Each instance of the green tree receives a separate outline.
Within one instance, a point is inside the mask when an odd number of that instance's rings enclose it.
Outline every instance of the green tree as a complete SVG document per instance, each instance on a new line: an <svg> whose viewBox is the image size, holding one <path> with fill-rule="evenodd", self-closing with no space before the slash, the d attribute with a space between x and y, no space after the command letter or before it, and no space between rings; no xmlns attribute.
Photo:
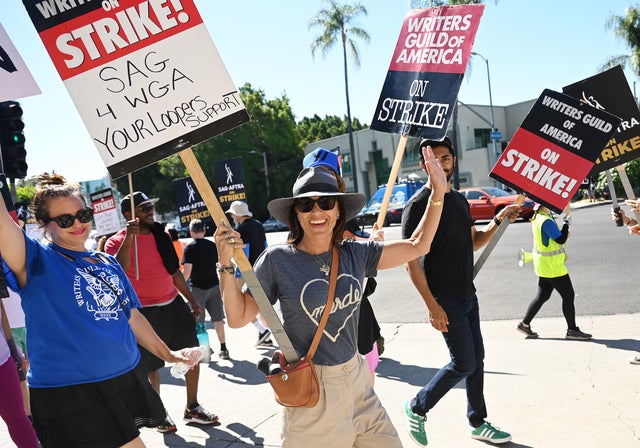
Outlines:
<svg viewBox="0 0 640 448"><path fill-rule="evenodd" d="M304 117L298 124L298 130L301 140L300 145L302 148L311 143L341 135L348 132L348 121L346 117L340 118L334 115L330 116L326 115L325 118L320 118L317 114L312 117ZM357 117L352 119L352 129L355 131L367 128L367 124L361 124Z"/></svg>
<svg viewBox="0 0 640 448"><path fill-rule="evenodd" d="M171 189L171 179L164 177L160 170L160 164L153 164L132 173L131 178L133 191L142 191L150 197L156 197L160 199L156 204L156 208L159 213L166 213L175 210L175 202L174 195ZM115 180L116 189L123 196L127 195L130 191L129 184L129 176L124 176Z"/></svg>
<svg viewBox="0 0 640 448"><path fill-rule="evenodd" d="M612 15L606 22L605 27L609 30L613 30L615 36L623 41L629 47L630 53L626 55L619 55L613 56L600 67L601 71L607 70L619 64L624 69L628 64L635 75L640 77L640 10L636 7L629 7L625 9L625 16Z"/></svg>
<svg viewBox="0 0 640 448"><path fill-rule="evenodd" d="M300 170L303 154L299 144L300 139L297 131L295 118L288 99L285 95L279 98L268 100L262 90L255 89L248 83L239 89L241 97L251 118L249 122L196 146L196 155L207 177L213 185L215 160L221 160L242 156L248 203L252 212L261 221L269 216L266 206L269 200L276 197L290 196L292 186ZM266 156L268 174L265 171L263 152ZM267 174L269 189L267 193Z"/></svg>
<svg viewBox="0 0 640 448"><path fill-rule="evenodd" d="M16 202L26 204L31 204L35 195L36 188L35 187L35 181L29 182L24 182L19 185L16 185Z"/></svg>
<svg viewBox="0 0 640 448"><path fill-rule="evenodd" d="M320 10L309 22L309 28L320 27L322 32L313 39L311 46L312 57L319 49L325 57L327 53L339 40L342 44L347 114L347 121L350 150L350 157L355 170L356 162L350 106L348 80L347 47L353 63L357 68L360 64L359 52L354 40L348 36L353 36L369 43L370 38L367 32L353 23L359 14L368 15L365 7L359 4L352 5L348 4L340 4L333 0L326 0L329 8ZM355 191L358 191L357 176L354 169L353 183Z"/></svg>
<svg viewBox="0 0 640 448"><path fill-rule="evenodd" d="M637 190L638 186L640 186L640 161L636 159L624 164L624 169L631 185L635 189L634 196L638 196L639 192ZM616 197L619 199L628 197L627 196L617 169L613 169L611 172ZM603 195L606 188L608 188L608 183L606 177L606 170L597 174L596 191L597 195L599 196Z"/></svg>

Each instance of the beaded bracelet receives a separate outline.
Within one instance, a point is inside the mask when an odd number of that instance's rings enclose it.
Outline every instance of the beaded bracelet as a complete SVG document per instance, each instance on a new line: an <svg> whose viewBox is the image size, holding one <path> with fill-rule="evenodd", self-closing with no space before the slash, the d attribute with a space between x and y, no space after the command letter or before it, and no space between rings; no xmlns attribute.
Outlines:
<svg viewBox="0 0 640 448"><path fill-rule="evenodd" d="M227 266L224 266L219 263L216 263L216 268L217 272L219 275L226 274L235 275L235 266L231 265Z"/></svg>

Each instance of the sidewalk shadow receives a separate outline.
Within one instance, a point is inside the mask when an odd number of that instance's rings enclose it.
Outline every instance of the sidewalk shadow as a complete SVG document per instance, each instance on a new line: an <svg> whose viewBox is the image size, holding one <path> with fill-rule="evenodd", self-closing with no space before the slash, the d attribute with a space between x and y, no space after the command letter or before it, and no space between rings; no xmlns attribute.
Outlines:
<svg viewBox="0 0 640 448"><path fill-rule="evenodd" d="M264 446L264 438L258 436L254 429L247 426L241 423L232 423L227 425L228 429L236 433L238 436L234 442L239 442L244 443L244 440L240 439L247 439L251 441L253 446Z"/></svg>
<svg viewBox="0 0 640 448"><path fill-rule="evenodd" d="M595 339L595 338L585 342L590 342L604 345L609 348L636 352L640 351L640 340L630 339Z"/></svg>
<svg viewBox="0 0 640 448"><path fill-rule="evenodd" d="M164 445L168 447L193 448L200 448L203 446L228 446L232 445L236 442L241 442L235 434L219 429L222 425L218 422L213 425L186 424L187 426L200 429L205 434L196 441L193 435L182 436L179 432L162 434ZM261 438L254 437L254 440L261 441Z"/></svg>
<svg viewBox="0 0 640 448"><path fill-rule="evenodd" d="M258 370L256 364L252 362L244 360L230 360L223 363L212 362L204 366L218 373L219 378L234 384L245 385L254 385L266 383L267 381L264 373Z"/></svg>
<svg viewBox="0 0 640 448"><path fill-rule="evenodd" d="M511 448L534 448L534 447L530 445L522 444L515 442L513 440L503 445L501 446L503 446ZM489 446L493 447L496 446L486 441L486 445Z"/></svg>
<svg viewBox="0 0 640 448"><path fill-rule="evenodd" d="M383 357L380 361L376 370L376 376L390 380L405 383L414 386L421 387L428 383L431 379L441 368L432 368L413 365L406 365L401 363L394 359ZM455 387L464 387L464 383L460 382Z"/></svg>
<svg viewBox="0 0 640 448"><path fill-rule="evenodd" d="M626 339L603 339L593 338L589 340L567 340L566 338L556 337L539 337L540 340L555 341L560 341L570 343L594 343L603 345L609 348L634 352L640 352L640 340L624 338Z"/></svg>
<svg viewBox="0 0 640 448"><path fill-rule="evenodd" d="M201 374L206 369L210 369L217 372L217 377L225 381L228 381L234 384L245 385L255 385L267 382L265 375L257 369L256 364L249 361L241 360L229 360L221 364L213 361L209 363L200 363ZM166 385L183 386L186 384L184 379L174 378L170 373L170 367L160 368L161 383Z"/></svg>

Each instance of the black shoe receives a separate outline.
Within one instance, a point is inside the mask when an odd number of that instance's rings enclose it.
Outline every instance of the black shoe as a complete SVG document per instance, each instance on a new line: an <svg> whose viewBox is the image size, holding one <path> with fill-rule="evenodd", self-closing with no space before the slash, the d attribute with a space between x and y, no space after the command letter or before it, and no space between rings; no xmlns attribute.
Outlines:
<svg viewBox="0 0 640 448"><path fill-rule="evenodd" d="M587 333L582 332L579 328L580 327L576 327L576 329L568 329L566 335L566 339L575 340L587 340L592 338L592 335Z"/></svg>
<svg viewBox="0 0 640 448"><path fill-rule="evenodd" d="M532 339L537 338L538 338L538 334L532 330L530 326L525 326L521 321L517 326L517 330L526 335L527 339L532 338Z"/></svg>
<svg viewBox="0 0 640 448"><path fill-rule="evenodd" d="M269 346L273 345L273 343L270 338L271 333L269 329L267 329L263 332L259 334L258 340L256 344L256 346Z"/></svg>

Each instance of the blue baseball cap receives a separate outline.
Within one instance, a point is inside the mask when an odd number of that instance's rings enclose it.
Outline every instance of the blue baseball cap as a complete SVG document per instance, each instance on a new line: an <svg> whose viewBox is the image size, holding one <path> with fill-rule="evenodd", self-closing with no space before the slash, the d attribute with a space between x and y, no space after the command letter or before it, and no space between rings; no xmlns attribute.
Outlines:
<svg viewBox="0 0 640 448"><path fill-rule="evenodd" d="M303 160L303 169L312 167L323 166L332 170L335 174L340 175L340 168L337 154L333 152L327 150L323 148L317 148L312 152L305 156Z"/></svg>

